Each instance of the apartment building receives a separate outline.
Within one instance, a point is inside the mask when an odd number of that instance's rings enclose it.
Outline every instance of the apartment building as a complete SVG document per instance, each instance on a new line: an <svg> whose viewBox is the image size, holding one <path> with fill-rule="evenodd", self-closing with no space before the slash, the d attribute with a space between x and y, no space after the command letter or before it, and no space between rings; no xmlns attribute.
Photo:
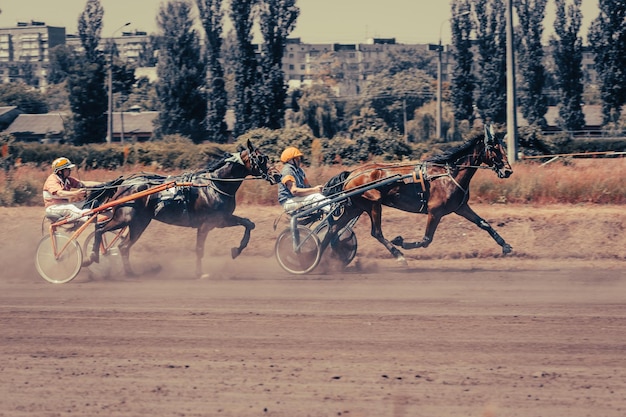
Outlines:
<svg viewBox="0 0 626 417"><path fill-rule="evenodd" d="M27 78L29 82L39 86L45 81L49 59L49 50L54 47L65 43L65 28L48 26L44 22L33 21L29 22L18 22L15 27L5 28L0 28L0 83L13 82Z"/></svg>
<svg viewBox="0 0 626 417"><path fill-rule="evenodd" d="M0 28L0 83L6 83L22 81L39 88L45 88L47 72L49 65L49 51L57 45L68 45L79 50L82 48L79 36L74 34L66 34L65 27L55 27L46 25L45 22L31 21L29 22L18 22L15 27ZM103 38L100 47L104 51L107 42L114 42L121 57L130 62L136 62L144 49L144 45L150 40L146 32L135 31L133 32L122 32L121 36L110 38Z"/></svg>
<svg viewBox="0 0 626 417"><path fill-rule="evenodd" d="M417 45L397 44L395 38L374 38L360 44L342 44L338 43L318 44L301 43L300 38L289 38L286 44L283 61L283 71L285 75L285 79L290 88L298 88L318 81L322 81L334 89L337 96L352 96L360 94L363 89L367 77L375 72L378 63L385 59L388 53L393 50L412 50L420 54L429 54L427 45ZM451 66L445 65L445 75L449 76L447 71L451 71ZM452 59L446 59L446 64L450 63Z"/></svg>
<svg viewBox="0 0 626 417"><path fill-rule="evenodd" d="M121 32L120 36L105 38L101 39L99 47L102 51L108 51L108 45L112 43L116 45L117 51L121 59L131 63L137 62L145 47L145 46L149 41L149 35L143 31L132 31L127 32ZM82 48L80 38L77 34L68 34L66 37L66 44L74 49L81 52Z"/></svg>

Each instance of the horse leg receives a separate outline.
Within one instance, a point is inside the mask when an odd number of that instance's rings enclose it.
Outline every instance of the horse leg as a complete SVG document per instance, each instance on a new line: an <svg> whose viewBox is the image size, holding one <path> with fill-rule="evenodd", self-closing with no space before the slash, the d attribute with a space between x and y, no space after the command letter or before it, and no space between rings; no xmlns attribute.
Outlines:
<svg viewBox="0 0 626 417"><path fill-rule="evenodd" d="M92 252L90 253L88 258L83 259L81 266L83 267L87 267L94 263L99 263L99 258L100 250L99 250L102 240L102 233L101 229L96 226L94 236L94 241L92 247Z"/></svg>
<svg viewBox="0 0 626 417"><path fill-rule="evenodd" d="M465 218L476 225L483 230L487 231L492 238L502 247L502 253L507 254L512 251L512 247L493 229L489 223L479 216L466 204L465 204L455 211L456 213Z"/></svg>
<svg viewBox="0 0 626 417"><path fill-rule="evenodd" d="M425 248L429 246L433 239L436 230L441 219L441 216L436 216L429 212L428 216L426 229L425 234L421 241L413 242L405 242L402 236L398 236L391 241L395 245L400 246L404 249Z"/></svg>
<svg viewBox="0 0 626 417"><path fill-rule="evenodd" d="M205 244L207 236L209 231L213 229L213 226L206 223L204 223L197 229L196 252L196 275L198 278L205 279L209 277L209 275L207 272L206 274L202 272L202 261L204 254Z"/></svg>
<svg viewBox="0 0 626 417"><path fill-rule="evenodd" d="M143 220L140 222L134 221L129 224L129 233L127 238L122 241L118 247L122 260L126 276L131 277L137 276L131 266L129 257L130 255L130 249L136 242L144 232L151 220L151 217L147 217L147 221ZM159 268L158 265L155 270Z"/></svg>
<svg viewBox="0 0 626 417"><path fill-rule="evenodd" d="M243 250L248 244L250 238L251 232L255 227L255 223L246 218L241 217L232 215L226 227L233 226L241 225L245 227L244 234L240 243L239 247L231 249L231 255L234 260Z"/></svg>
<svg viewBox="0 0 626 417"><path fill-rule="evenodd" d="M386 247L389 252L393 255L397 262L407 266L407 262L402 252L396 248L393 244L384 237L382 230L382 206L378 201L371 204L370 210L367 211L370 217L371 225L371 235Z"/></svg>

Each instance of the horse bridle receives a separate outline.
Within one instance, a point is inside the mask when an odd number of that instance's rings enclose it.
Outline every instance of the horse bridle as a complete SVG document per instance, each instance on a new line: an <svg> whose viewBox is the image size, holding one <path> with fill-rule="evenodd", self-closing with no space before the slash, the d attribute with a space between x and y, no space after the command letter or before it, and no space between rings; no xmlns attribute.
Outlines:
<svg viewBox="0 0 626 417"><path fill-rule="evenodd" d="M269 157L263 154L259 154L255 151L251 151L248 149L247 151L248 155L248 159L250 163L250 167L247 168L252 172L255 170L260 173L261 178L267 181L271 184L275 184L274 180L268 173L267 165L269 161ZM260 167L266 167L265 171Z"/></svg>

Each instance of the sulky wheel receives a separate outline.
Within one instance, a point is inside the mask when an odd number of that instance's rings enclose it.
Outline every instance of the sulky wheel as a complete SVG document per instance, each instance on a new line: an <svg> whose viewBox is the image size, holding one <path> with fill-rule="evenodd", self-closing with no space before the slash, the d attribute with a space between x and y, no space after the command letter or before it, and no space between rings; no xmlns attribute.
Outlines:
<svg viewBox="0 0 626 417"><path fill-rule="evenodd" d="M294 236L290 228L283 231L278 237L275 246L275 254L278 262L283 269L293 274L305 274L313 270L319 263L321 256L320 242L316 235L311 232L311 230L303 226L297 226L297 232L299 236L299 246L294 249Z"/></svg>
<svg viewBox="0 0 626 417"><path fill-rule="evenodd" d="M333 237L330 242L330 246L332 251L332 255L334 256L342 262L344 266L349 265L356 255L357 251L357 237L351 227L347 226L341 230L338 237ZM328 231L328 224L324 224L318 231L318 236L321 241Z"/></svg>
<svg viewBox="0 0 626 417"><path fill-rule="evenodd" d="M118 246L125 240L129 229L125 228L120 230L103 232L102 241L99 250L99 262L90 264L88 268L91 274L101 278L118 275L123 272L123 266L120 253ZM91 254L93 250L93 245L95 237L95 232L91 232L87 237L83 245L83 254Z"/></svg>
<svg viewBox="0 0 626 417"><path fill-rule="evenodd" d="M80 246L77 241L62 233L54 233L56 234L44 236L39 243L37 248L35 261L37 270L42 277L49 282L57 284L66 283L75 278L81 269L82 259L82 252ZM55 252L61 254L55 257Z"/></svg>

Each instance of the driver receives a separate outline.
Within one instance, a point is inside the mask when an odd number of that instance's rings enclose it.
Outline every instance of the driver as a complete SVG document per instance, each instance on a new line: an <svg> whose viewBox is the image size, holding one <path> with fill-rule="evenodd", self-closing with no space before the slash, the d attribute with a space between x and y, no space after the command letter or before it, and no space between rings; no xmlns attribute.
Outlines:
<svg viewBox="0 0 626 417"><path fill-rule="evenodd" d="M91 181L81 181L71 176L71 169L76 166L67 158L61 157L54 160L52 164L53 173L49 175L44 184L43 189L43 198L46 214L49 216L61 218L66 217L72 221L80 219L86 213L91 209L82 209L72 202L73 201L84 199L86 195L85 187L93 187L101 185L103 183Z"/></svg>
<svg viewBox="0 0 626 417"><path fill-rule="evenodd" d="M330 210L330 200L321 193L322 185L311 186L302 167L301 168L303 154L297 147L287 147L282 153L280 158L284 165L281 172L281 181L278 185L278 200L285 211L291 212L300 208L318 206L327 214Z"/></svg>

